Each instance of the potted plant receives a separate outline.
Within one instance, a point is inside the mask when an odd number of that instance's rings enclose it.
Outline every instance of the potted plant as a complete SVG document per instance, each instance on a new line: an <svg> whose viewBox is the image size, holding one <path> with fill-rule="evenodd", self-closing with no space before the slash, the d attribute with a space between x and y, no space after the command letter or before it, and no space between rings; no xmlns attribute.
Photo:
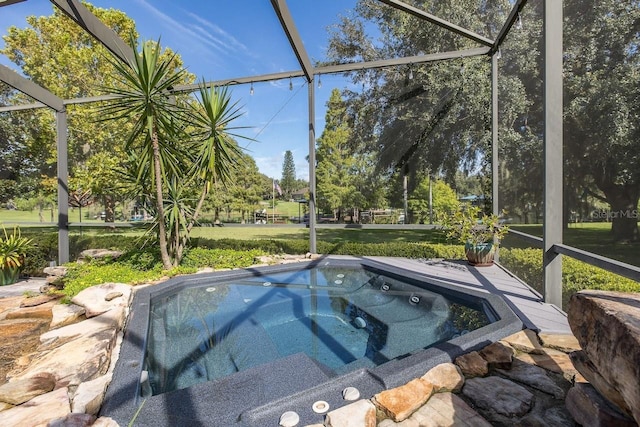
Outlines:
<svg viewBox="0 0 640 427"><path fill-rule="evenodd" d="M487 215L482 213L481 207L469 205L470 206L464 206L452 215L446 218L443 222L446 228L448 238L452 239L456 239L465 245L465 253L468 261L471 265L478 266L485 266L492 265L496 249L501 239L505 236L508 231L508 227L501 224L498 216L494 214Z"/></svg>
<svg viewBox="0 0 640 427"><path fill-rule="evenodd" d="M26 255L26 251L32 246L32 240L21 236L20 228L14 227L13 233L9 234L3 226L4 237L0 235L0 285L8 285L16 282L23 268Z"/></svg>

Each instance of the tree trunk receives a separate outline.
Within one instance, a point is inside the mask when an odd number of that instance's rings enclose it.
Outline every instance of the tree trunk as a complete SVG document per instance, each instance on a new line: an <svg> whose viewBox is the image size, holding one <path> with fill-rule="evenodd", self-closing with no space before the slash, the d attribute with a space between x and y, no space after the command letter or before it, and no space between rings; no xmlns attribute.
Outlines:
<svg viewBox="0 0 640 427"><path fill-rule="evenodd" d="M605 193L607 198L610 203L611 209L609 215L612 221L612 226L611 230L614 242L635 242L640 241L640 234L638 228L638 219L639 215L638 208L638 204L639 196L631 191L625 191L625 189L620 187L613 187L618 191L610 191Z"/></svg>
<svg viewBox="0 0 640 427"><path fill-rule="evenodd" d="M105 209L105 222L109 223L113 223L115 220L115 202L113 197L109 195L105 195L104 197L103 195L103 202Z"/></svg>
<svg viewBox="0 0 640 427"><path fill-rule="evenodd" d="M168 270L173 267L168 251L167 239L163 205L163 196L161 170L159 147L157 133L155 132L151 135L153 150L153 171L155 179L156 195L156 207L158 227L159 242L161 257L164 269Z"/></svg>
<svg viewBox="0 0 640 427"><path fill-rule="evenodd" d="M604 200L609 204L611 209L607 214L607 219L612 221L611 233L614 242L636 242L640 240L640 235L638 229L638 202L640 198L640 183L633 180L621 183L618 183L617 177L621 175L618 172L618 164L610 158L606 158L602 167L594 169L593 177L596 185L604 195Z"/></svg>
<svg viewBox="0 0 640 427"><path fill-rule="evenodd" d="M124 221L128 221L131 218L130 209L128 209L128 206L126 202L124 201L122 201L122 211L123 219Z"/></svg>
<svg viewBox="0 0 640 427"><path fill-rule="evenodd" d="M178 266L182 259L186 245L188 241L190 233L192 229L196 223L200 212L206 197L209 192L209 183L204 183L202 191L199 200L190 220L187 226L186 233L181 237L179 241L179 245L175 252L174 266Z"/></svg>

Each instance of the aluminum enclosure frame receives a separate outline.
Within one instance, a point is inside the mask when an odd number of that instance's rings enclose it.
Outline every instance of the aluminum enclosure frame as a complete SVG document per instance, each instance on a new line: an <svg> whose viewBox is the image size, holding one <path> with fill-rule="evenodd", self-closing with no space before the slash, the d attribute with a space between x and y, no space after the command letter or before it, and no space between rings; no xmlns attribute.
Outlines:
<svg viewBox="0 0 640 427"><path fill-rule="evenodd" d="M560 307L562 302L558 298L562 289L560 244L562 245L562 218L562 179L558 180L556 162L552 159L562 151L562 98L554 95L562 90L562 12L563 2L559 0L544 0L545 71L545 121L544 144L546 161L555 163L545 164L545 228L544 237L545 259L544 263L545 297ZM443 60L468 56L487 55L492 63L492 82L497 81L497 67L495 63L501 45L519 16L521 9L527 4L527 0L516 0L508 17L494 41L397 0L378 0L386 5L441 27L481 45L478 49L353 64L344 64L317 68L312 65L285 0L271 0L271 4L302 68L292 72L246 77L208 83L209 85L236 84L274 80L303 76L309 85L309 143L310 159L314 158L315 142L314 93L313 84L316 74L342 73L365 68L384 67ZM0 112L15 111L31 108L48 107L57 111L59 162L58 167L59 239L59 263L68 261L68 191L66 184L68 174L66 155L66 118L63 105L103 100L109 97L93 97L89 99L67 100L53 106L30 93L23 82L17 89L35 98L40 103L24 106L0 107ZM114 32L103 24L77 0L49 0L124 62L135 54ZM492 151L493 195L495 199L493 210L497 211L497 152L498 143L497 120L498 108L497 89L492 89ZM315 162L310 161L309 181L310 185L310 211L315 211ZM310 252L316 253L316 230L315 217L310 215ZM0 80L8 83L15 77L0 69ZM23 0L2 0L0 6L6 6ZM194 87L189 86L177 87L174 91L192 91Z"/></svg>

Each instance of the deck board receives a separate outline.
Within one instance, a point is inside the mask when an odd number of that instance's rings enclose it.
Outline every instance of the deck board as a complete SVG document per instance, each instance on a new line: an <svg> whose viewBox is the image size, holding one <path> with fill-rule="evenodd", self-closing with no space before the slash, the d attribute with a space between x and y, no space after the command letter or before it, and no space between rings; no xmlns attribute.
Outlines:
<svg viewBox="0 0 640 427"><path fill-rule="evenodd" d="M540 294L502 267L498 265L486 267L473 267L462 261L452 261L421 259L414 259L387 257L366 257L367 259L405 269L424 276L467 288L489 293L500 296L520 318L526 327L543 333L572 334L568 324L566 313L556 306L544 302Z"/></svg>

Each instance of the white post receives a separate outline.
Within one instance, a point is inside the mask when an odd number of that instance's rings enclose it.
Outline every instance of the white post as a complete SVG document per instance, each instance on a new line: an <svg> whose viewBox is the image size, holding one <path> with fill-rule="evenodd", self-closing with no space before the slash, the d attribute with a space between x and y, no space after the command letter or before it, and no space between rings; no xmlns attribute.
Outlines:
<svg viewBox="0 0 640 427"><path fill-rule="evenodd" d="M544 213L543 234L544 256L543 260L544 278L544 301L562 308L562 256L553 249L555 244L561 244L563 240L563 78L563 2L555 0L545 0L543 4L544 22L544 146Z"/></svg>

